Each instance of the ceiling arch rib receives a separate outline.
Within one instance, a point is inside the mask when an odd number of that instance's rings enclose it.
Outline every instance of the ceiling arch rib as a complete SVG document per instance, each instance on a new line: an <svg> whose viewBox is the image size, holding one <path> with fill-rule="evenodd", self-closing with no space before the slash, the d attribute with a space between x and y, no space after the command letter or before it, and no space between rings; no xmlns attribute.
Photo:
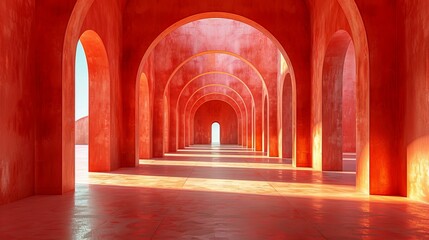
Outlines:
<svg viewBox="0 0 429 240"><path fill-rule="evenodd" d="M185 105L184 106L184 112L186 113L191 106L192 109L192 107L195 102L193 102L194 99L199 97L201 94L205 94L213 92L222 93L226 95L232 93L238 103L241 103L247 115L247 109L246 102L243 98L237 91L233 89L228 86L219 84L213 84L209 85L206 85L200 88L193 93L187 101Z"/></svg>
<svg viewBox="0 0 429 240"><path fill-rule="evenodd" d="M206 12L184 17L184 18L176 22L172 22L164 31L158 32L156 37L152 38L152 42L128 47L134 51L129 55L135 56L130 59L141 56L137 72L138 74L143 70L143 66L150 58L151 54L164 46L174 44L174 38L180 36L184 41L178 46L167 47L188 56L201 52L214 49L234 52L253 62L252 60L256 60L257 68L275 67L276 64L272 64L267 61L267 55L274 58L280 53L283 55L288 65L292 67L291 61L284 47L271 32L258 23L240 15L225 12ZM282 40L286 40L288 49L295 55L302 56L301 46L289 38L285 38L280 34ZM171 61L171 66L177 66L180 61ZM293 30L289 27L283 30L292 33L298 29ZM259 60L261 51L265 53L263 61ZM267 54L267 49L270 49L271 53ZM253 49L258 51L248 51L248 49ZM295 76L292 70L293 79ZM171 56L171 54L166 55Z"/></svg>
<svg viewBox="0 0 429 240"><path fill-rule="evenodd" d="M234 100L234 101L239 107L243 117L243 119L247 119L247 108L245 102L237 92L235 92L231 89L228 89L225 85L224 87L220 86L206 86L201 88L192 95L188 100L184 106L178 109L180 113L182 113L180 117L179 118L179 125L181 125L186 119L189 115L189 110L194 106L197 101L206 95L212 94L228 96L230 98ZM207 91L203 91L208 89L211 88L215 88ZM227 89L230 91L225 91L225 89Z"/></svg>
<svg viewBox="0 0 429 240"><path fill-rule="evenodd" d="M237 115L237 118L241 121L243 121L243 117L244 113L237 102L231 97L230 96L217 93L211 93L204 95L197 99L195 103L189 112L188 116L191 120L198 109L200 106L209 101L217 100L221 100L227 102L234 110Z"/></svg>
<svg viewBox="0 0 429 240"><path fill-rule="evenodd" d="M243 97L244 97L247 101L249 98L251 106L254 105L254 100L253 96L251 92L245 90L248 90L243 83L238 81L234 78L233 77L234 82L231 82L234 84L223 84L223 81L215 78L210 79L214 81L205 80L204 83L198 83L198 81L203 81L203 78L196 78L195 81L189 83L186 88L182 89L182 91L177 102L177 109L179 109L183 105L185 101L190 99L194 93L205 86L226 86L234 90L239 95ZM197 89L195 90L193 92L193 89Z"/></svg>
<svg viewBox="0 0 429 240"><path fill-rule="evenodd" d="M261 73L260 72L251 62L240 55L235 53L221 50L211 50L207 51L201 52L190 57L185 60L179 64L178 65L172 72L167 80L166 85L165 83L164 93L165 95L165 92L168 88L172 80L177 73L188 63L196 58L207 55L227 55L233 57L249 66L260 80L263 86L263 91L267 93L267 88L266 83Z"/></svg>
<svg viewBox="0 0 429 240"><path fill-rule="evenodd" d="M186 83L182 89L181 90L178 96L178 98L179 100L185 90L193 83L196 81L201 80L202 80L202 77L209 75L223 75L228 76L232 78L236 81L240 82L245 88L252 98L252 102L254 103L254 94L249 87L243 80L236 76L232 74L225 72L214 71L212 72L206 72L196 76Z"/></svg>

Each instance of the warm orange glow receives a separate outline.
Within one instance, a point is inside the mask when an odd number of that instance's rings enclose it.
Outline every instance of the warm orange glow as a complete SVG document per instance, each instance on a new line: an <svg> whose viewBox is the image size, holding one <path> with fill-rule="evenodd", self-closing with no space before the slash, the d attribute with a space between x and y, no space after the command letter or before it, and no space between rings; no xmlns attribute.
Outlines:
<svg viewBox="0 0 429 240"><path fill-rule="evenodd" d="M294 168L290 163L286 164L270 162L275 159L261 156L268 162L252 162L251 158L244 158L231 162L221 162L211 154L207 154L207 161L201 161L199 152L191 153L195 150L208 151L208 146L196 146L198 147L186 149L188 154L174 154L181 157L168 156L162 159L149 159L141 160L138 168L125 168L109 173L87 173L83 167L78 173L77 183L82 184L141 188L167 190L178 190L198 192L213 192L282 197L301 197L316 200L332 200L365 201L389 203L401 203L408 200L405 198L380 196L369 196L365 193L357 192L353 183L350 179L354 179L354 172L322 172L306 168ZM243 174L243 172L263 174L257 178L250 175L223 174L232 171ZM77 153L78 161L84 161L85 151L78 149ZM231 158L220 155L224 161ZM187 169L189 173L183 173ZM223 145L217 148L222 149ZM256 161L265 161L260 159Z"/></svg>
<svg viewBox="0 0 429 240"><path fill-rule="evenodd" d="M429 201L429 136L425 136L416 140L409 145L407 149L407 165L408 179L407 181L408 197L415 200L425 201Z"/></svg>
<svg viewBox="0 0 429 240"><path fill-rule="evenodd" d="M305 197L315 199L346 199L349 201L359 201L371 199L371 201L394 202L403 202L407 199L397 197L375 196L368 196L367 194L356 192L354 186L317 183L279 182L225 179L209 178L191 178L183 177L161 176L126 174L117 173L113 174L105 173L89 173L87 177L80 175L78 183L83 184L91 184L111 186L133 187L175 190L188 190L206 192L215 192L258 195L265 196Z"/></svg>
<svg viewBox="0 0 429 240"><path fill-rule="evenodd" d="M211 162L203 161L199 161L197 160L193 161L171 160L140 160L140 165L164 166L189 166L206 167L227 168L260 169L264 169L279 170L284 169L297 170L304 169L309 170L305 168L293 168L290 164L276 163L257 163L251 162L253 163L247 162L221 162L209 161Z"/></svg>
<svg viewBox="0 0 429 240"><path fill-rule="evenodd" d="M233 153L257 153L251 149L232 149L234 148L228 149L221 149L219 148L215 145L213 145L213 149L212 150L208 149L191 149L193 150L185 149L180 149L176 152L192 153L196 153L200 152L209 153L214 152L217 150L222 152Z"/></svg>
<svg viewBox="0 0 429 240"><path fill-rule="evenodd" d="M288 71L289 67L283 55L281 54L280 53L281 59L281 73L282 75L286 73Z"/></svg>
<svg viewBox="0 0 429 240"><path fill-rule="evenodd" d="M322 126L321 122L318 122L313 128L313 132L312 157L313 168L316 170L322 170Z"/></svg>
<svg viewBox="0 0 429 240"><path fill-rule="evenodd" d="M228 179L206 178L191 178L183 177L161 176L127 174L115 173L117 174L101 173L89 173L86 177L79 175L79 183L84 184L90 184L116 186L131 187L139 187L161 189L174 189L181 190L204 191L230 193L249 194L253 194L275 196L305 196L314 198L333 199L343 198L352 199L365 199L369 197L365 194L361 194L355 191L353 186L341 185L334 185L319 183L306 183L278 182Z"/></svg>
<svg viewBox="0 0 429 240"><path fill-rule="evenodd" d="M216 157L235 158L241 158L245 159L254 158L267 158L267 156L259 155L235 155L217 154L191 154L173 153L166 153L165 156L170 157L212 157Z"/></svg>
<svg viewBox="0 0 429 240"><path fill-rule="evenodd" d="M239 150L249 150L250 152L250 149L244 148L240 146L232 145L222 145L218 146L198 145L192 145L192 147L187 147L184 149L180 149L177 151L187 151L185 150L192 151L197 151L198 149L202 149L210 151L210 152L217 149L222 149L222 151L226 149Z"/></svg>
<svg viewBox="0 0 429 240"><path fill-rule="evenodd" d="M357 167L356 172L357 176L356 183L357 190L364 193L369 194L369 143L362 148L362 149L360 153L357 157Z"/></svg>

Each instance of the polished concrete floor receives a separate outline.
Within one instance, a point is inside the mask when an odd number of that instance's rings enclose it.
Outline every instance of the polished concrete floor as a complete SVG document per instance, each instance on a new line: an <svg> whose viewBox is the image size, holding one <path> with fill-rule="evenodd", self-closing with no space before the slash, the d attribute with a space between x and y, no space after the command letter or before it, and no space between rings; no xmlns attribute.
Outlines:
<svg viewBox="0 0 429 240"><path fill-rule="evenodd" d="M138 168L121 169L110 173L87 173L86 163L87 147L76 146L77 168L76 191L59 196L35 196L0 207L0 239L240 239L359 239L363 238L382 239L429 239L429 205L397 197L368 196L355 192L355 172L319 172L301 168L292 168L288 160L262 157L260 153L256 153L234 146L211 147L207 146L195 146L159 159L141 160ZM352 170L353 161L348 157L343 164Z"/></svg>

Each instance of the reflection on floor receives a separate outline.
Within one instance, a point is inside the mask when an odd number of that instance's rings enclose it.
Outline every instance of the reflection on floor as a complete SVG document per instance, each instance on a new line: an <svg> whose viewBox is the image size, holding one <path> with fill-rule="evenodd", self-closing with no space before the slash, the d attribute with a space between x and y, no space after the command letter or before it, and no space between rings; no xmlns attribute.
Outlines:
<svg viewBox="0 0 429 240"><path fill-rule="evenodd" d="M197 146L183 150L160 159L141 160L138 168L121 169L110 173L88 173L85 164L88 149L84 146L77 146L77 176L76 191L59 196L35 196L0 207L0 239L206 239L350 239L359 238L394 239L408 238L429 239L429 205L395 197L368 196L355 192L355 174L351 172L319 172L301 168L292 168L289 160L262 157L260 153L232 146L223 146L212 149L208 146Z"/></svg>

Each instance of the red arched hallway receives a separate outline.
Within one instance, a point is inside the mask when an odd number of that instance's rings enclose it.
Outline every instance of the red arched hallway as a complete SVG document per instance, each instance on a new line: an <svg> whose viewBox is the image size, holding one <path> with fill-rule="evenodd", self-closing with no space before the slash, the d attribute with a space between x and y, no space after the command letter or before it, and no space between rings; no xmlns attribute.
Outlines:
<svg viewBox="0 0 429 240"><path fill-rule="evenodd" d="M213 1L209 0L172 2L168 0L36 0L21 1L5 0L0 4L0 170L0 238L128 238L144 239L199 238L261 239L314 238L342 239L355 237L389 239L428 238L429 222L424 213L428 212L429 100L429 4L426 0L404 1L331 0ZM85 161L86 146L77 146L75 155L74 80L76 45L81 38L88 56L90 73L89 160L91 172L74 171L75 165ZM208 129L199 128L213 122L213 116L220 117L236 144L215 146L195 144L194 136L207 136ZM343 167L343 152L356 152L355 169Z"/></svg>

